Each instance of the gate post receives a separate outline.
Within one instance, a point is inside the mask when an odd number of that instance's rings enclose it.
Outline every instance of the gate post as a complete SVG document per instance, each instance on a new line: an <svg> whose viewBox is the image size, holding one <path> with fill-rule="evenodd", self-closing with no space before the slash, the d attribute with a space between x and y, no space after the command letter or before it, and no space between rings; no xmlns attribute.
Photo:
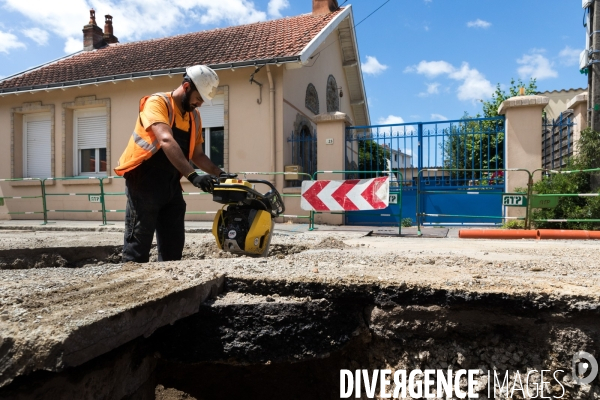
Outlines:
<svg viewBox="0 0 600 400"><path fill-rule="evenodd" d="M587 119L588 109L588 93L584 92L579 94L572 99L567 103L567 109L573 109L573 120L574 124L572 130L573 155L577 155L577 148L576 144L579 140L581 131L587 127L588 123Z"/></svg>
<svg viewBox="0 0 600 400"><path fill-rule="evenodd" d="M531 171L541 168L542 158L542 111L550 101L547 96L533 95L512 97L502 102L498 110L498 114L505 115L505 133L504 156L506 169L519 168ZM514 192L515 188L527 188L528 182L528 177L525 173L517 171L507 171L505 179L505 192ZM525 210L521 207L506 207L505 216L516 217L525 217Z"/></svg>
<svg viewBox="0 0 600 400"><path fill-rule="evenodd" d="M341 171L345 170L346 127L353 125L351 118L347 114L340 112L333 112L316 115L313 119L317 126L317 170L322 171ZM315 214L315 223L323 223L336 225L340 225L344 224L344 215L340 214ZM345 178L343 174L324 173L317 176L316 179L323 180L340 180Z"/></svg>

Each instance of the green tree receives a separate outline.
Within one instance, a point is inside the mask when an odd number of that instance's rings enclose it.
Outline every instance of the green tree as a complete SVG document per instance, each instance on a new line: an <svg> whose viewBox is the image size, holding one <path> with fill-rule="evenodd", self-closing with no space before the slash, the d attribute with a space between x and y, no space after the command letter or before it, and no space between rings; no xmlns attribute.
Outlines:
<svg viewBox="0 0 600 400"><path fill-rule="evenodd" d="M531 95L537 92L536 78L531 78L527 85L524 84L521 79L515 82L515 80L511 79L508 95L503 89L502 91L500 84L497 84L496 89L492 96L491 100L487 101L482 101L483 105L483 117L494 117L498 116L498 109L502 103L502 102L511 97L519 96L520 88L524 88L525 95ZM480 117L479 113L476 117Z"/></svg>
<svg viewBox="0 0 600 400"><path fill-rule="evenodd" d="M539 228L600 229L600 223L594 222L535 222L535 220L548 219L600 219L600 197L560 197L558 207L551 209L533 209L532 214L534 225ZM541 180L533 184L533 192L539 194L573 194L594 192L592 182L593 174L588 172L580 172L567 174L551 174L543 176ZM578 153L570 159L568 165L564 170L583 170L597 168L600 164L600 134L588 128L581 132L581 136L576 145Z"/></svg>
<svg viewBox="0 0 600 400"><path fill-rule="evenodd" d="M382 171L387 170L388 160L390 159L391 153L390 149L379 144L374 140L369 139L367 140L358 140L358 171ZM359 178L364 179L376 177L378 173L359 173Z"/></svg>
<svg viewBox="0 0 600 400"><path fill-rule="evenodd" d="M448 139L441 145L444 153L444 167L455 169L486 169L492 172L503 168L504 150L504 126L502 120L478 121L478 118L498 117L498 109L504 100L519 95L520 88L524 88L524 95L536 93L537 89L536 80L532 78L527 86L520 80L511 80L508 94L498 84L489 101L482 101L483 113L472 116L465 112L460 123L449 128ZM481 184L489 183L488 174L484 172L465 172L455 174L458 179L478 180Z"/></svg>

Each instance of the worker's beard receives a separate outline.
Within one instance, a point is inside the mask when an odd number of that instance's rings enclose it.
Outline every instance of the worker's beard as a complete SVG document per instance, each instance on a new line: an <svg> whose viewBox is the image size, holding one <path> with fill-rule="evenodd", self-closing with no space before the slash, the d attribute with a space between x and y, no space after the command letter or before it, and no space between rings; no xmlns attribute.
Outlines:
<svg viewBox="0 0 600 400"><path fill-rule="evenodd" d="M191 105L190 102L190 95L192 91L193 90L190 89L186 90L182 99L182 105L185 111L188 112L189 112L193 111L196 107Z"/></svg>

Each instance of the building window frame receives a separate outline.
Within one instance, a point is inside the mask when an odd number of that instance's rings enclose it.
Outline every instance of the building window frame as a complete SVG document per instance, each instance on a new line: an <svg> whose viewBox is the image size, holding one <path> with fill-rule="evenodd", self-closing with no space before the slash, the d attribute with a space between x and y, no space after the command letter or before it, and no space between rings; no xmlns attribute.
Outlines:
<svg viewBox="0 0 600 400"><path fill-rule="evenodd" d="M81 176L104 177L108 175L108 166L106 158L108 147L108 141L104 137L104 147L97 147L82 149L79 148L78 138L79 134L78 129L78 119L88 117L107 117L105 108L86 108L73 111L73 170L74 176ZM88 150L93 150L93 153L90 158L93 157L94 163L94 171L82 171L82 152ZM101 170L102 158L106 167L104 171Z"/></svg>
<svg viewBox="0 0 600 400"><path fill-rule="evenodd" d="M32 172L28 160L29 160L28 153L29 149L28 144L29 140L28 133L28 124L43 121L48 121L48 133L50 136L52 121L52 114L43 112L45 113L30 113L23 116L23 133L22 137L23 141L23 157L22 163L23 173L22 172L23 178L50 178L52 173L51 137L48 137L48 146L47 150L48 154L48 174L41 176L32 176Z"/></svg>
<svg viewBox="0 0 600 400"><path fill-rule="evenodd" d="M211 131L223 131L223 136L222 163L214 163L224 170L228 171L230 170L229 163L229 99L228 93L230 88L226 85L218 87L215 97L217 98L222 96L223 102L223 121L221 126L211 126L205 127L203 120L202 132L203 142L202 144L204 152L211 161L215 162L211 157L211 139L210 135ZM193 166L197 171L201 171L197 166L193 165ZM201 106L200 111L202 114L202 108L207 106Z"/></svg>
<svg viewBox="0 0 600 400"><path fill-rule="evenodd" d="M338 88L336 80L333 75L329 75L328 80L327 78L326 95L327 113L340 111L340 105Z"/></svg>
<svg viewBox="0 0 600 400"><path fill-rule="evenodd" d="M44 105L40 102L25 102L19 107L15 107L11 108L11 136L10 140L11 156L11 178L16 179L23 178L25 172L24 168L25 154L26 149L23 148L24 142L24 120L26 116L41 114L50 114L50 177L54 177L55 153L55 106L52 104Z"/></svg>
<svg viewBox="0 0 600 400"><path fill-rule="evenodd" d="M202 134L204 139L203 146L203 151L212 162L220 168L225 169L225 160L223 156L223 163L217 163L213 158L214 155L211 152L212 145L211 132L224 131L224 127L208 127L202 129ZM221 149L222 155L224 152L224 142L222 151Z"/></svg>
<svg viewBox="0 0 600 400"><path fill-rule="evenodd" d="M108 176L108 172L112 170L111 153L111 100L107 98L103 99L96 99L95 95L90 96L76 97L74 101L62 103L62 150L64 155L62 162L62 176L66 177L71 176L76 176L78 170L76 162L75 152L76 146L75 133L76 133L74 125L75 121L74 117L76 112L80 110L104 109L106 113L106 158L107 172L92 176ZM83 177L89 175L79 175Z"/></svg>

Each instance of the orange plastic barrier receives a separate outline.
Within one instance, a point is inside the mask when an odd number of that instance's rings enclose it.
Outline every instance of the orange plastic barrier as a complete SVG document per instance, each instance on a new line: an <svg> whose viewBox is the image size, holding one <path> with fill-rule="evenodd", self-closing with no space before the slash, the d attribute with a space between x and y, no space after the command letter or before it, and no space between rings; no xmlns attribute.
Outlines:
<svg viewBox="0 0 600 400"><path fill-rule="evenodd" d="M517 229L513 230L487 229L466 229L464 230L459 230L459 238L488 239L539 239L539 234L537 230L533 230Z"/></svg>

